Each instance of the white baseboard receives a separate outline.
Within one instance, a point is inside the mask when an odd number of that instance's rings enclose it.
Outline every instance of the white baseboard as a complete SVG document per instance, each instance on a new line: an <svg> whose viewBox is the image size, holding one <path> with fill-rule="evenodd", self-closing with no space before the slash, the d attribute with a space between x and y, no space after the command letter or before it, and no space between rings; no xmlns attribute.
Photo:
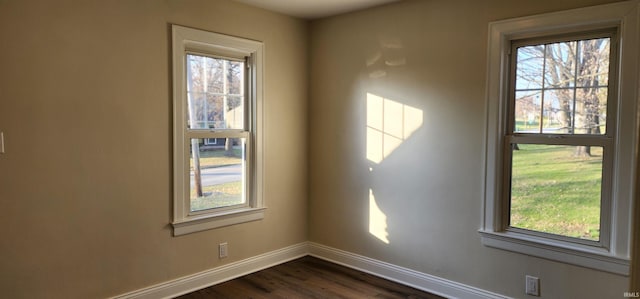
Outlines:
<svg viewBox="0 0 640 299"><path fill-rule="evenodd" d="M114 297L111 299L148 299L171 298L227 281L292 260L308 255L308 243L304 242L243 260L219 267L152 286Z"/></svg>
<svg viewBox="0 0 640 299"><path fill-rule="evenodd" d="M448 298L491 299L504 299L508 297L445 279L341 250L311 242L304 242L226 265L152 286L117 296L110 299L148 299L171 298L185 294L255 272L305 256L309 255L364 272Z"/></svg>
<svg viewBox="0 0 640 299"><path fill-rule="evenodd" d="M309 250L309 255L371 274L380 277L419 289L431 293L448 298L483 299L505 299L509 297L438 277L366 257L319 244L311 242L308 244Z"/></svg>

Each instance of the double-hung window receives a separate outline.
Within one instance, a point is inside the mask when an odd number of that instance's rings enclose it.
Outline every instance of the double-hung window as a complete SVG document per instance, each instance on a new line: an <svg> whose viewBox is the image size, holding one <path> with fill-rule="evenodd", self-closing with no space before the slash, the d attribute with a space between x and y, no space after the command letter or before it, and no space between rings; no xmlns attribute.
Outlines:
<svg viewBox="0 0 640 299"><path fill-rule="evenodd" d="M260 147L259 130L261 94L262 44L258 42L174 25L173 29L174 130L174 234L179 235L197 231L261 219L264 212L260 189Z"/></svg>
<svg viewBox="0 0 640 299"><path fill-rule="evenodd" d="M604 246L609 238L609 226L604 225L607 221L610 209L612 168L615 141L616 111L616 95L617 31L613 28L600 32L573 33L567 36L550 37L512 41L511 46L509 82L510 86L507 106L506 131L504 135L504 168L502 196L509 205L504 210L507 230L587 244Z"/></svg>
<svg viewBox="0 0 640 299"><path fill-rule="evenodd" d="M638 1L614 4L490 23L487 92L487 133L484 219L480 231L484 245L625 275L629 272L631 205L635 190L634 184L637 141L638 31Z"/></svg>

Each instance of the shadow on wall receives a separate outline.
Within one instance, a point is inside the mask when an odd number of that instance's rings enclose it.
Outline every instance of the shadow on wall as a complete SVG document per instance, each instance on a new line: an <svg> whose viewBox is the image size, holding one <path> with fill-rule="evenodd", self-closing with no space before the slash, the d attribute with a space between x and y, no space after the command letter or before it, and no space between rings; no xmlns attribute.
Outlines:
<svg viewBox="0 0 640 299"><path fill-rule="evenodd" d="M387 76L387 69L391 67L396 67L406 65L406 58L403 52L404 47L402 41L395 39L386 38L380 40L378 49L368 56L365 62L366 66L369 70L369 78L374 79L382 78Z"/></svg>

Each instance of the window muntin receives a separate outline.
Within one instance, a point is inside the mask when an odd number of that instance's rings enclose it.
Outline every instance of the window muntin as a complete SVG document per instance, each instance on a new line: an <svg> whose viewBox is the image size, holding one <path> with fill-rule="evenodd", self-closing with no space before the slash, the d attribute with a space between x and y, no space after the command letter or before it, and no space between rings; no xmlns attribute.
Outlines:
<svg viewBox="0 0 640 299"><path fill-rule="evenodd" d="M609 65L611 50L611 39L615 32L609 32L603 37L532 44L530 41L523 45L514 42L515 62L515 77L511 81L515 86L515 109L513 113L515 120L511 130L516 133L575 134L602 135L606 133L608 88L609 80Z"/></svg>
<svg viewBox="0 0 640 299"><path fill-rule="evenodd" d="M245 62L222 58L217 58L194 54L186 54L187 64L188 129L212 129L216 130L233 129L245 129L245 117L246 113L245 96Z"/></svg>
<svg viewBox="0 0 640 299"><path fill-rule="evenodd" d="M612 175L613 125L607 125L607 119L615 119L613 105L608 105L610 60L615 58L611 50L611 41L615 36L615 30L590 33L552 39L538 39L512 42L511 90L504 156L505 173L504 194L508 204L507 215L504 224L507 230L582 243L604 246L609 234L608 226L603 221L610 210L610 179Z"/></svg>

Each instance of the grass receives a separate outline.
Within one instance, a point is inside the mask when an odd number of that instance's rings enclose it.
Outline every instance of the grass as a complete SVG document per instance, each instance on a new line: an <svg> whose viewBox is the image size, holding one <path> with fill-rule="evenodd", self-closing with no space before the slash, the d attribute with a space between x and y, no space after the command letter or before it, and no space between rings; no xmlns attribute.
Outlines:
<svg viewBox="0 0 640 299"><path fill-rule="evenodd" d="M519 144L519 149L513 153L513 164L510 225L514 227L591 240L599 240L602 152L601 148L592 147L592 157L574 157L575 147Z"/></svg>
<svg viewBox="0 0 640 299"><path fill-rule="evenodd" d="M194 211L224 207L243 203L242 192L242 183L238 181L239 182L233 182L203 187L203 192L205 195L201 197L196 196L193 189L191 193L191 210Z"/></svg>
<svg viewBox="0 0 640 299"><path fill-rule="evenodd" d="M235 205L243 203L242 192L242 181L233 182L214 185L203 186L203 197L197 197L195 190L191 189L190 201L192 211L196 211L223 207ZM233 149L231 156L222 148L215 149L200 151L200 167L205 168L241 164L242 162L242 149ZM192 170L193 168L193 159L190 159L190 164Z"/></svg>
<svg viewBox="0 0 640 299"><path fill-rule="evenodd" d="M530 122L522 120L516 120L516 131L522 131L539 129L540 123L539 125L539 121L535 120L537 121Z"/></svg>

